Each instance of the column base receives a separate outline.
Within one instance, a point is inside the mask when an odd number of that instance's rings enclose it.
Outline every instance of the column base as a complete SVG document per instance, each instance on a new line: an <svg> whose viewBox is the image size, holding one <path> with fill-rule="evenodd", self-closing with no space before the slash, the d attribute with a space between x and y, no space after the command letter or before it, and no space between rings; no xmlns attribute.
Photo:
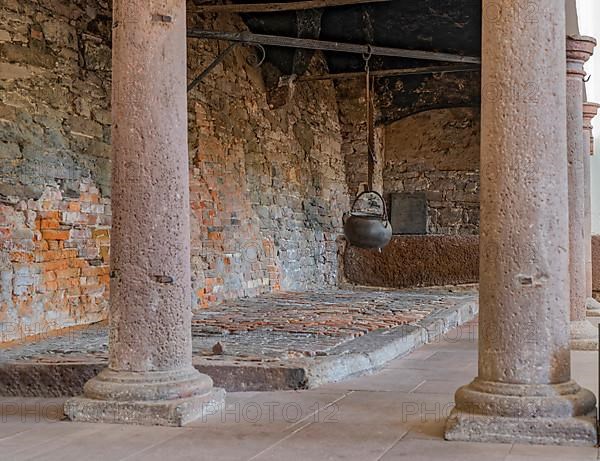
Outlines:
<svg viewBox="0 0 600 461"><path fill-rule="evenodd" d="M525 385L490 382L475 379L472 383L459 389L456 394L456 407L451 413L446 423L445 436L446 440L455 441L570 445L591 446L597 444L597 431L595 419L595 397L590 391L583 389L573 381L556 385Z"/></svg>
<svg viewBox="0 0 600 461"><path fill-rule="evenodd" d="M213 388L211 378L192 368L186 370L167 372L147 372L141 373L121 372L105 369L95 378L86 383L83 396L70 399L65 403L64 413L70 420L80 422L148 425L175 426L179 427L209 414L214 414L224 403L225 390Z"/></svg>
<svg viewBox="0 0 600 461"><path fill-rule="evenodd" d="M580 321L570 321L570 344L571 350L598 350L598 330L587 320Z"/></svg>
<svg viewBox="0 0 600 461"><path fill-rule="evenodd" d="M595 299L596 298L590 297L586 299L586 311L587 316L600 316L600 302Z"/></svg>

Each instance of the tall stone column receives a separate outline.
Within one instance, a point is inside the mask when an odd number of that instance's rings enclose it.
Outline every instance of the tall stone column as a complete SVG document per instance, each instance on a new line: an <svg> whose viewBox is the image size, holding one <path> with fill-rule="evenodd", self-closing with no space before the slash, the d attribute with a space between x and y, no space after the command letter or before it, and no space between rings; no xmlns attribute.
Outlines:
<svg viewBox="0 0 600 461"><path fill-rule="evenodd" d="M518 12L527 11L525 0L483 0L481 187L479 355L478 378L456 391L456 405L447 422L445 435L448 440L553 444L596 444L595 396L572 380L570 374L569 322L569 255L567 163L565 56L565 13L563 0L546 0L543 7L525 17Z"/></svg>
<svg viewBox="0 0 600 461"><path fill-rule="evenodd" d="M594 146L592 121L597 114L600 104L586 102L583 107L584 129L584 159L585 181L585 188L586 192L585 201L586 208L585 213L586 224L585 229L586 259L586 293L587 299L586 304L588 316L600 316L600 303L593 298L593 274L592 251L592 222L591 199L591 173L590 156L594 154ZM585 154L589 151L589 155Z"/></svg>
<svg viewBox="0 0 600 461"><path fill-rule="evenodd" d="M569 251L570 255L569 270L570 274L571 320L571 348L579 350L597 349L598 345L597 336L597 330L586 318L586 235L586 195L584 157L588 157L588 151L584 153L583 124L583 79L585 75L584 64L591 56L596 43L593 38L578 36L568 36L566 44L567 52L567 137L568 144L567 155L568 160L569 210L569 236L570 240Z"/></svg>
<svg viewBox="0 0 600 461"><path fill-rule="evenodd" d="M141 0L115 0L113 13L112 198L113 221L111 247L110 347L109 366L85 385L84 396L69 400L64 411L71 420L82 421L180 426L201 416L205 410L221 403L224 392L213 388L211 379L192 367L190 247L186 75L186 2L182 0L151 1Z"/></svg>

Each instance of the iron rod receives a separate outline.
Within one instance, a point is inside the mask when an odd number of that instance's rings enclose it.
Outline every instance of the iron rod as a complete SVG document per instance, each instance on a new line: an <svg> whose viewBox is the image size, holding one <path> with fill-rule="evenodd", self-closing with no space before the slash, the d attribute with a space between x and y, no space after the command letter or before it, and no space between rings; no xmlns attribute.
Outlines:
<svg viewBox="0 0 600 461"><path fill-rule="evenodd" d="M299 48L360 54L368 54L393 57L448 62L480 64L481 60L477 57L463 56L452 54L425 51L401 49L385 47L353 44L319 40L268 35L245 32L236 33L190 29L187 34L190 38L219 40L267 45L284 47Z"/></svg>
<svg viewBox="0 0 600 461"><path fill-rule="evenodd" d="M391 2L391 0L312 0L310 1L301 1L281 3L266 3L244 4L206 5L198 5L190 8L189 11L193 12L210 13L266 13L288 11L294 11L323 8L360 4Z"/></svg>
<svg viewBox="0 0 600 461"><path fill-rule="evenodd" d="M480 70L480 66L466 65L457 65L455 66L434 66L413 68L395 69L380 70L376 71L371 71L371 76L378 78L391 76L418 75L440 73L469 72L476 72ZM295 82L307 82L323 80L351 79L364 77L365 72L349 72L347 73L342 73L319 75L298 77Z"/></svg>

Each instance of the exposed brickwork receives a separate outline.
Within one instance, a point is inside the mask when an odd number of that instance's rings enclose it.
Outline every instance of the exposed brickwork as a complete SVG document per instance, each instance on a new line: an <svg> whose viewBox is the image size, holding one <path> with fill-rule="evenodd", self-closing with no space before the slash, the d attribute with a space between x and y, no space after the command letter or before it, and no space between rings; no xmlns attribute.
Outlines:
<svg viewBox="0 0 600 461"><path fill-rule="evenodd" d="M479 112L472 108L454 108L433 110L416 114L386 126L386 140L385 165L383 171L384 189L386 194L393 192L425 192L428 203L428 234L477 234L479 227Z"/></svg>
<svg viewBox="0 0 600 461"><path fill-rule="evenodd" d="M78 198L67 198L57 189L47 189L38 200L21 201L15 204L0 204L0 342L13 340L68 326L102 320L105 316L108 299L110 206L107 199L100 198L98 189L89 182L82 182Z"/></svg>
<svg viewBox="0 0 600 461"><path fill-rule="evenodd" d="M68 326L105 319L108 293L108 260L110 217L109 193L110 111L110 28L109 5L102 0L74 1L53 0L29 1L5 0L0 7L0 342Z"/></svg>
<svg viewBox="0 0 600 461"><path fill-rule="evenodd" d="M192 259L193 281L198 306L205 307L222 300L255 295L280 289L304 289L335 285L337 281L338 247L336 240L341 230L341 216L348 203L341 135L335 91L331 82L301 83L294 87L288 102L275 110L270 107L260 71L247 63L250 50L239 47L190 94L190 136L192 163ZM224 48L216 42L195 41L191 43L189 53L190 73L195 74L202 69ZM208 21L204 26L223 30L243 24L221 21ZM324 65L317 55L312 62L312 72L321 72Z"/></svg>
<svg viewBox="0 0 600 461"><path fill-rule="evenodd" d="M2 271L0 322L5 332L0 340L105 318L108 290L108 259L110 216L110 5L99 2L48 0L41 2L8 0L0 6L0 176ZM298 289L333 285L337 282L338 246L342 212L348 207L341 133L335 91L331 83L298 84L287 104L274 110L269 105L260 70L246 63L250 50L241 47L212 72L190 96L190 147L194 306L207 307L224 300L261 294L281 289ZM189 54L190 75L196 75L222 50L216 42L190 41ZM244 28L240 20L225 19L219 23L198 17L189 20L220 29ZM312 64L314 73L324 68L319 55Z"/></svg>
<svg viewBox="0 0 600 461"><path fill-rule="evenodd" d="M1 268L0 319L6 332L1 339L48 329L49 321L58 328L105 318L108 292L108 256L110 229L110 32L111 28L110 7L101 0L67 2L63 0L24 1L6 0L0 7L0 182L2 264ZM353 195L365 185L367 174L364 81L297 83L273 106L273 96L266 93L263 74L269 68L255 69L247 61L252 50L239 46L189 96L189 125L192 225L192 272L195 308L208 308L223 301L289 289L300 290L335 286L338 280L341 217ZM437 177L426 168L417 166L401 180L404 190L419 190L419 174L431 182L449 182L436 188L446 194L438 201L439 217L431 223L433 232L473 232L476 204L471 201L476 181L471 170L456 168ZM189 40L189 76L205 68L226 45L218 42ZM244 30L240 18L191 16L189 20L199 27L226 30ZM375 187L383 190L385 129L378 127ZM464 135L470 127L439 126L430 120L431 139L445 128ZM316 54L308 73L321 73L326 70L321 56ZM387 175L387 184L401 179ZM460 209L460 218L455 218L455 208Z"/></svg>

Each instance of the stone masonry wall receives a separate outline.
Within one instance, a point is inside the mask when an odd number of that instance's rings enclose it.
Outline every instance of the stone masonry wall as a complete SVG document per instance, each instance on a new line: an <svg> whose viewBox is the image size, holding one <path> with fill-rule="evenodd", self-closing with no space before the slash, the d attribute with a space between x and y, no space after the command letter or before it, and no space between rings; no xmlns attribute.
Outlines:
<svg viewBox="0 0 600 461"><path fill-rule="evenodd" d="M341 231L341 216L349 204L336 95L332 82L298 83L286 105L270 108L260 71L247 63L251 50L239 47L208 76L190 96L190 137L192 160L192 205L193 285L200 307L224 299L256 295L280 289L296 290L334 285L337 281L338 255L337 239ZM204 68L223 48L223 44L196 40L189 49L190 76ZM241 23L195 19L195 23L222 30L242 27ZM318 55L313 59L312 72L321 72L324 64Z"/></svg>
<svg viewBox="0 0 600 461"><path fill-rule="evenodd" d="M0 6L0 342L106 318L108 302L110 216L110 5L102 0L5 0ZM246 63L250 50L239 47L190 94L190 150L194 305L202 308L221 301L283 289L301 289L337 283L338 247L336 240L341 230L341 214L349 207L335 89L329 81L298 85L290 102L277 110L269 108L261 72ZM215 42L189 41L189 77L204 69L224 47ZM195 17L194 24L226 30L243 29L242 21ZM321 71L323 64L317 55L312 71Z"/></svg>
<svg viewBox="0 0 600 461"><path fill-rule="evenodd" d="M109 188L110 84L110 22L107 3L101 0L75 1L43 0L36 1L4 0L0 5L0 342L68 326L100 320L106 316L108 289L108 258L110 218Z"/></svg>
<svg viewBox="0 0 600 461"><path fill-rule="evenodd" d="M425 192L428 205L428 234L456 234L461 235L478 234L479 224L479 169L480 127L478 110L471 108L453 108L426 111L402 119L387 126L385 135L386 145L383 173L384 191L387 197L393 192Z"/></svg>
<svg viewBox="0 0 600 461"><path fill-rule="evenodd" d="M346 180L351 198L355 197L358 193L363 191L368 182L368 158L365 83L364 79L350 79L337 82L336 89L338 97L339 115L342 133L342 152L344 156L346 171ZM381 126L376 126L375 133L375 152L377 160L374 170L373 186L376 191L383 193L384 145L385 141L384 137L385 129Z"/></svg>

